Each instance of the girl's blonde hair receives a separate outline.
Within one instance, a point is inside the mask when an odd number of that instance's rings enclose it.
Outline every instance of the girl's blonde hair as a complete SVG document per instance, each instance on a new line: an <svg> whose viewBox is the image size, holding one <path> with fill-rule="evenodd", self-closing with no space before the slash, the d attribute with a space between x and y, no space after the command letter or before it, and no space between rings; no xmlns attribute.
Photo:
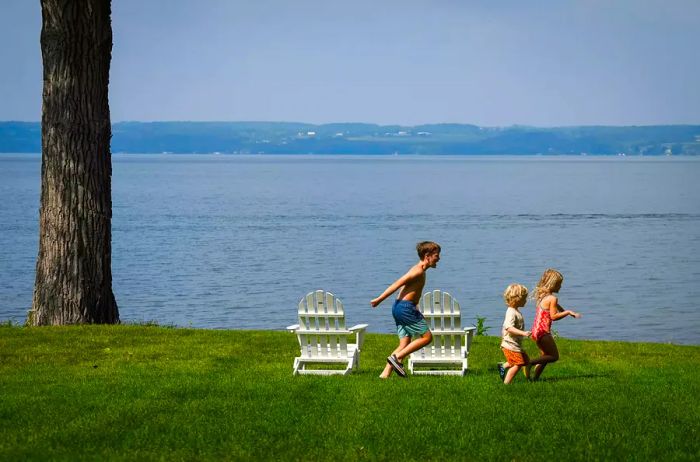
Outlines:
<svg viewBox="0 0 700 462"><path fill-rule="evenodd" d="M503 294L504 300L508 306L513 306L516 302L520 301L524 301L528 295L528 291L526 287L520 284L510 284L505 290Z"/></svg>
<svg viewBox="0 0 700 462"><path fill-rule="evenodd" d="M538 302L547 295L551 294L555 287L563 282L563 277L561 273L554 269L550 268L545 270L540 280L534 289L531 297Z"/></svg>

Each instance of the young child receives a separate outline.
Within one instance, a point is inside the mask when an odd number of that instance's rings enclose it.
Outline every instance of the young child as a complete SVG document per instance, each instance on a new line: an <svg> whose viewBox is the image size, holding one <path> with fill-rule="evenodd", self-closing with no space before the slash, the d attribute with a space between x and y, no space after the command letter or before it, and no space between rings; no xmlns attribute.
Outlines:
<svg viewBox="0 0 700 462"><path fill-rule="evenodd" d="M435 268L440 258L441 247L436 243L429 241L425 241L417 244L416 248L420 261L412 267L406 273L387 288L381 295L370 302L372 308L376 307L384 300L400 288L400 292L392 307L392 314L397 326L399 345L387 359L387 365L379 378L387 379L394 369L400 377L407 377L402 360L413 352L429 344L432 340L432 334L422 314L417 307L420 301L426 280L426 271L430 268ZM412 337L416 338L411 341Z"/></svg>
<svg viewBox="0 0 700 462"><path fill-rule="evenodd" d="M575 318L580 318L580 314L571 310L566 310L559 305L557 295L563 283L563 274L552 268L545 270L532 295L536 302L536 315L532 329L532 337L536 342L541 354L539 358L530 361L530 365L534 367L532 380L538 380L547 364L555 362L559 359L558 349L551 333L551 323L570 315Z"/></svg>
<svg viewBox="0 0 700 462"><path fill-rule="evenodd" d="M498 366L500 375L505 384L509 384L517 374L521 367L525 366L524 371L525 377L529 379L529 359L521 344L523 337L530 337L531 331L524 331L524 319L519 309L526 304L528 292L525 286L518 284L510 284L503 293L504 300L508 306L503 324L501 348L506 358L506 363L499 363Z"/></svg>

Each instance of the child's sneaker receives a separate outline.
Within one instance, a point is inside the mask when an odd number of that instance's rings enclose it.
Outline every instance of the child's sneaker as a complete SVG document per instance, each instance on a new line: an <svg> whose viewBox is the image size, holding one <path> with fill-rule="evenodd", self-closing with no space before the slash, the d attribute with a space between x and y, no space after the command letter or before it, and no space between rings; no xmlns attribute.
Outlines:
<svg viewBox="0 0 700 462"><path fill-rule="evenodd" d="M387 359L387 361L392 367L400 377L406 377L407 375L404 369L402 364L399 362L396 356L392 354Z"/></svg>
<svg viewBox="0 0 700 462"><path fill-rule="evenodd" d="M503 363L497 363L497 364L499 375L502 381L505 379L506 371L505 367L504 367Z"/></svg>

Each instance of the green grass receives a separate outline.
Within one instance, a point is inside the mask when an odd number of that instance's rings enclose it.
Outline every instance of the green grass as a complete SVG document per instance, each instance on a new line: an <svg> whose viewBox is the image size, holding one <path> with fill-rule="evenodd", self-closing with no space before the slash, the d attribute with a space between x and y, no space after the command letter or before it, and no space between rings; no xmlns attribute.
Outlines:
<svg viewBox="0 0 700 462"><path fill-rule="evenodd" d="M346 377L292 377L292 359L297 353L296 337L285 332L197 330L146 326L103 326L32 328L0 326L0 459L7 460L354 460L358 459L427 460L449 459L456 460L699 460L700 451L698 439L700 346L558 340L562 360L546 369L541 383L525 383L521 374L511 386L502 385L494 366L502 358L496 337L476 337L470 358L470 371L466 377L415 377L382 381L377 378L396 340L393 335L368 334L362 355L360 372ZM537 351L528 343L528 352L534 357Z"/></svg>

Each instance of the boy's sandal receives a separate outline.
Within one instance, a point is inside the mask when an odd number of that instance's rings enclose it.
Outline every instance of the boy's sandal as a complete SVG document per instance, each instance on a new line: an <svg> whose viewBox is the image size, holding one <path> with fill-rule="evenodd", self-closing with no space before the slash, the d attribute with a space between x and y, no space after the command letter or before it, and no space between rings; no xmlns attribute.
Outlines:
<svg viewBox="0 0 700 462"><path fill-rule="evenodd" d="M387 356L387 361L392 367L400 377L404 377L404 379L407 375L405 370L402 365L398 360L395 355L391 354L388 358Z"/></svg>

